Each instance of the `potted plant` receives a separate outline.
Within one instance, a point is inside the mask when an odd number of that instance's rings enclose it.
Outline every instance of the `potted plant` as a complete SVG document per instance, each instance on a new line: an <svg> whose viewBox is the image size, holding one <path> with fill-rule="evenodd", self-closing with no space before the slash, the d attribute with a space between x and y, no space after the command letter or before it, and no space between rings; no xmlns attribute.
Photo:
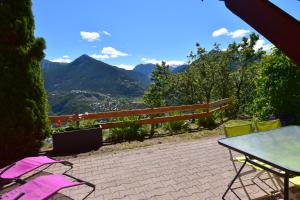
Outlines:
<svg viewBox="0 0 300 200"><path fill-rule="evenodd" d="M102 130L100 126L95 124L95 120L80 120L82 121L72 122L68 123L66 126L58 128L54 128L52 135L53 147L53 153L58 154L65 154L80 153L95 150L102 146Z"/></svg>

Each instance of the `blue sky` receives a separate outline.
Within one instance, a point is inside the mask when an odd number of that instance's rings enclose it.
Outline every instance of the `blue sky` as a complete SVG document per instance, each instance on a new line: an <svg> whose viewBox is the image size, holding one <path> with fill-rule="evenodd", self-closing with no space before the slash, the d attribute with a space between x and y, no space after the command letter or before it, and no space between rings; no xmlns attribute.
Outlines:
<svg viewBox="0 0 300 200"><path fill-rule="evenodd" d="M142 63L155 63L164 60L171 65L178 65L187 62L187 56L191 50L194 50L195 43L199 42L203 47L210 49L214 42L221 43L221 48L225 48L232 41L239 41L242 36L247 35L254 30L226 8L223 2L216 0L207 0L203 2L198 0L80 0L33 0L33 12L35 17L36 29L35 35L45 38L47 46L46 53L46 59L63 62L70 62L84 53L104 62L131 70L136 65ZM300 15L300 2L295 0L271 0L277 5L299 19ZM262 37L256 47L270 48L270 43Z"/></svg>

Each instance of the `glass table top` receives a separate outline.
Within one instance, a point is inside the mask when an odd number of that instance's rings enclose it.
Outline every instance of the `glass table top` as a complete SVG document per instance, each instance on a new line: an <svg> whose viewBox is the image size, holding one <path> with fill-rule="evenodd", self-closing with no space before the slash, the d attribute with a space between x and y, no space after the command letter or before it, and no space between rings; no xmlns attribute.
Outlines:
<svg viewBox="0 0 300 200"><path fill-rule="evenodd" d="M248 156L251 156L256 159L268 162L270 164L295 175L300 175L300 126L289 126L264 132L259 132L246 135L229 138L220 139L219 144L240 152Z"/></svg>

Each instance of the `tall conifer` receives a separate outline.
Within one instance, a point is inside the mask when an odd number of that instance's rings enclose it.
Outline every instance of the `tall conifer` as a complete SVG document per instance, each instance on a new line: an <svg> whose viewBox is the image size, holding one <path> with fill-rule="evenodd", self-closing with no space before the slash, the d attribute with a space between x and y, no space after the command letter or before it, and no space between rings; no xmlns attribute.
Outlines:
<svg viewBox="0 0 300 200"><path fill-rule="evenodd" d="M44 58L45 41L41 38L35 38L34 33L34 18L32 12L32 4L31 0L0 0L0 160L12 159L36 153L41 146L42 141L49 133L47 113L47 99L42 76L40 62Z"/></svg>

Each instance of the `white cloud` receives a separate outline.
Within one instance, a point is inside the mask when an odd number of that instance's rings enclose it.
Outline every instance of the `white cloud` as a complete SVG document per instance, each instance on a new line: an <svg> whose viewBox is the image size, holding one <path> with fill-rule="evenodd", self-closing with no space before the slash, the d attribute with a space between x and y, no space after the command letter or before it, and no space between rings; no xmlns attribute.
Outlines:
<svg viewBox="0 0 300 200"><path fill-rule="evenodd" d="M266 51L270 51L273 46L272 44L265 44L265 41L261 39L259 39L256 43L254 47L255 52L256 51L260 49L261 47L262 49L262 50Z"/></svg>
<svg viewBox="0 0 300 200"><path fill-rule="evenodd" d="M111 33L110 33L106 31L102 31L103 34L107 36L111 36Z"/></svg>
<svg viewBox="0 0 300 200"><path fill-rule="evenodd" d="M228 35L229 33L228 29L224 28L220 28L220 29L214 31L212 34L213 37L218 37L222 35Z"/></svg>
<svg viewBox="0 0 300 200"><path fill-rule="evenodd" d="M54 62L65 63L70 63L71 61L70 57L67 55L65 55L60 58L51 59L50 61Z"/></svg>
<svg viewBox="0 0 300 200"><path fill-rule="evenodd" d="M158 64L160 64L162 61L154 59L146 58L142 58L141 61L143 61L145 63Z"/></svg>
<svg viewBox="0 0 300 200"><path fill-rule="evenodd" d="M91 57L98 60L103 60L111 58L107 55L96 54L93 54L89 56Z"/></svg>
<svg viewBox="0 0 300 200"><path fill-rule="evenodd" d="M102 54L107 55L112 58L114 58L128 56L128 54L120 51L112 47L104 47L101 52Z"/></svg>
<svg viewBox="0 0 300 200"><path fill-rule="evenodd" d="M185 64L185 62L180 60L158 60L149 58L142 58L141 61L143 61L145 63L157 64L161 64L162 62L162 61L166 62L167 65L172 66L176 66L174 67L179 66Z"/></svg>
<svg viewBox="0 0 300 200"><path fill-rule="evenodd" d="M105 47L101 50L101 54L95 54L89 55L92 57L99 60L103 60L113 58L115 58L129 56L129 54L122 52L112 47Z"/></svg>
<svg viewBox="0 0 300 200"><path fill-rule="evenodd" d="M231 38L237 38L246 36L249 32L250 34L250 31L248 30L242 29L238 29L234 31L229 33L228 35L233 37Z"/></svg>
<svg viewBox="0 0 300 200"><path fill-rule="evenodd" d="M128 70L132 70L135 66L134 65L121 64L117 65L114 65L120 68L122 68Z"/></svg>
<svg viewBox="0 0 300 200"><path fill-rule="evenodd" d="M100 36L101 35L97 32L89 32L81 31L80 34L82 38L83 39L89 41L87 42L92 42L98 40L99 40Z"/></svg>
<svg viewBox="0 0 300 200"><path fill-rule="evenodd" d="M179 66L185 64L185 62L184 61L174 60L168 60L166 61L167 65L174 66L174 67Z"/></svg>
<svg viewBox="0 0 300 200"><path fill-rule="evenodd" d="M214 31L212 34L213 37L218 37L223 35L230 36L233 38L237 38L246 36L246 35L251 32L248 30L242 29L238 29L232 32L229 32L228 29L224 28L220 28L220 29Z"/></svg>

